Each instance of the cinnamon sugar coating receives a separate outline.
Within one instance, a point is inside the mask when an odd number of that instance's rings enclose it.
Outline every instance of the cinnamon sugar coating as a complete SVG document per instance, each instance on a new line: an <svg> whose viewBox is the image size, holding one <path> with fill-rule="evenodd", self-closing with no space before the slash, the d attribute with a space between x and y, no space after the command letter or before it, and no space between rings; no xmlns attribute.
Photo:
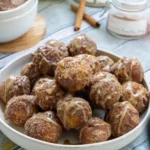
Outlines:
<svg viewBox="0 0 150 150"><path fill-rule="evenodd" d="M114 137L118 137L123 135L127 133L137 126L139 122L139 114L137 110L132 106L130 102L126 101L122 102L119 102L113 105L113 106L109 112L107 117L106 118L107 121L111 124L112 130L112 134Z"/></svg>
<svg viewBox="0 0 150 150"><path fill-rule="evenodd" d="M69 56L68 49L65 45L64 43L63 43L55 40L51 40L49 41L45 44L39 47L37 51L33 54L33 63L37 64L41 72L45 75L49 75L54 76L54 73L56 69L57 65L58 62L64 58L68 56Z"/></svg>
<svg viewBox="0 0 150 150"><path fill-rule="evenodd" d="M35 95L35 88L41 85L42 84L43 84L47 82L51 79L54 79L52 77L46 76L47 77L42 77L37 80L34 85L32 89L32 90L31 94L34 95Z"/></svg>
<svg viewBox="0 0 150 150"><path fill-rule="evenodd" d="M90 119L86 125L82 128L81 129L79 135L79 139L82 144L89 144L102 142L108 140L108 139L111 135L111 126L107 123L99 118L93 117L95 118Z"/></svg>
<svg viewBox="0 0 150 150"><path fill-rule="evenodd" d="M36 86L34 89L35 97L36 95L36 101L35 99L36 104L42 108L44 110L51 110L56 108L56 104L58 100L63 98L65 95L65 93L62 88L58 85L54 79L45 79L45 81L42 79L44 82L37 85Z"/></svg>
<svg viewBox="0 0 150 150"><path fill-rule="evenodd" d="M90 66L93 72L93 74L94 74L100 71L100 64L96 57L88 54L79 54L81 55L77 55L76 58L79 58L81 60L85 60Z"/></svg>
<svg viewBox="0 0 150 150"><path fill-rule="evenodd" d="M6 120L7 120L13 124L19 126L20 126L24 125L27 120L31 117L32 117L33 114L37 112L37 107L34 102L34 96L24 95L20 96L14 97L11 99L10 99L6 106L5 112L5 116Z"/></svg>
<svg viewBox="0 0 150 150"><path fill-rule="evenodd" d="M114 63L114 62L110 57L101 55L102 56L98 56L97 58L100 64L100 70L103 71L110 72L111 70L111 68Z"/></svg>
<svg viewBox="0 0 150 150"><path fill-rule="evenodd" d="M121 97L122 93L122 89L121 84L120 84L115 76L107 72L100 72L96 74L93 77L91 84L90 83L88 94L89 94L89 98L93 105L95 105L97 107L106 109L110 109L114 103L118 102Z"/></svg>
<svg viewBox="0 0 150 150"><path fill-rule="evenodd" d="M22 69L21 74L23 76L27 76L29 79L32 87L34 85L37 80L41 77L41 74L39 69L37 65L31 62L31 63L26 64Z"/></svg>
<svg viewBox="0 0 150 150"><path fill-rule="evenodd" d="M65 129L69 130L71 129L75 129L77 130L81 128L84 124L88 122L89 118L90 120L92 116L92 111L90 106L88 102L81 98L69 96L66 97L66 98L59 101L58 100L57 107L57 115L61 121Z"/></svg>
<svg viewBox="0 0 150 150"><path fill-rule="evenodd" d="M46 111L48 112L40 113L34 115L26 122L25 127L25 134L31 137L41 140L46 141L52 143L56 143L61 135L62 133L62 127L59 120L55 114L51 111Z"/></svg>
<svg viewBox="0 0 150 150"><path fill-rule="evenodd" d="M55 78L58 83L64 88L68 91L70 92L74 92L82 89L86 86L88 86L91 80L92 76L92 71L89 65L86 61L82 60L81 60L78 58L70 57L68 57L59 62L55 73Z"/></svg>
<svg viewBox="0 0 150 150"><path fill-rule="evenodd" d="M126 81L134 81L140 83L143 81L144 75L144 71L141 64L137 58L133 57L123 57L123 58L118 61L118 62L113 65L111 71L118 79L121 83L125 82Z"/></svg>
<svg viewBox="0 0 150 150"><path fill-rule="evenodd" d="M127 82L126 82L122 85L123 87L122 101L128 101L136 108L139 113L141 113L147 108L150 96L150 92L148 92L146 88L141 84L137 83L133 81L129 81Z"/></svg>
<svg viewBox="0 0 150 150"><path fill-rule="evenodd" d="M96 44L91 38L84 34L79 34L81 35L77 35L72 41L71 40L68 46L69 50L71 56L75 56L79 54L86 54L95 55L97 50L97 48Z"/></svg>
<svg viewBox="0 0 150 150"><path fill-rule="evenodd" d="M30 93L30 82L28 78L29 77L23 76L16 76L12 75L8 77L4 80L3 81L0 85L0 97L6 104L12 97L26 94L29 95Z"/></svg>
<svg viewBox="0 0 150 150"><path fill-rule="evenodd" d="M69 56L68 48L67 47L63 42L53 39L52 39L48 41L47 40L46 44L55 48L56 49L57 49L62 52L65 57Z"/></svg>

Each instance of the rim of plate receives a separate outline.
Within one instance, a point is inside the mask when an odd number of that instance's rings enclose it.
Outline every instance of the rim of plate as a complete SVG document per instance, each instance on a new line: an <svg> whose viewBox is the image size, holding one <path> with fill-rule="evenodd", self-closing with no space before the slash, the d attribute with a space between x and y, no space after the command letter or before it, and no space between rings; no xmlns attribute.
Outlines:
<svg viewBox="0 0 150 150"><path fill-rule="evenodd" d="M146 111L147 111L144 117L140 123L132 130L126 134L122 136L111 140L98 143L89 144L79 145L66 145L60 144L50 143L36 139L28 136L16 130L11 127L0 118L0 123L8 129L10 131L15 133L13 134L16 134L21 137L36 143L49 146L66 148L80 148L85 147L83 148L90 147L98 146L103 145L107 145L115 142L119 142L121 140L125 140L129 135L134 134L134 132L138 131L139 127L140 129L148 119L150 114L150 101L149 104ZM12 61L3 68L0 72L0 74L4 72L7 67L9 67L9 66L17 61L21 60L23 57L27 57L29 55L30 57L31 52L25 54L24 55L17 58ZM103 50L102 51L99 47L97 50L111 55L115 57L121 58L121 57L113 53ZM144 80L146 84L148 89L150 89L147 83L148 83L146 79L144 77Z"/></svg>

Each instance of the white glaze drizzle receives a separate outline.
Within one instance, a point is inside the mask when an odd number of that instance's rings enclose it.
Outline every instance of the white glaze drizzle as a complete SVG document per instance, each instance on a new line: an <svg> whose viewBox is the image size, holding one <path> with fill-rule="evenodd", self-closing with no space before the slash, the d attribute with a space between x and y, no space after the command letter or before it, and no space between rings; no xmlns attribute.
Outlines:
<svg viewBox="0 0 150 150"><path fill-rule="evenodd" d="M133 85L131 84L137 84L133 82L127 82L126 85L126 90L129 90L130 94L131 92L131 96L129 100L129 101L136 106L138 102L138 101L135 100L135 98L142 97L140 96L144 94L144 90L142 87L141 89L137 89L136 93L133 92L134 88L133 90ZM138 84L137 85L138 87Z"/></svg>
<svg viewBox="0 0 150 150"><path fill-rule="evenodd" d="M86 107L88 111L89 108L85 105L85 102L80 100L71 100L69 103L64 101L65 108L63 112L63 123L65 128L67 128L67 123L68 115L70 110L75 107L74 112L73 110L72 115L76 114L76 112L79 112L77 111L82 110L83 114L83 120L85 120L86 122L87 118L87 114L86 116L84 109L85 111L85 107Z"/></svg>
<svg viewBox="0 0 150 150"><path fill-rule="evenodd" d="M58 126L61 127L60 124L59 124L51 118L46 116L47 113L49 115L53 113L49 112L46 112L46 114L44 113L40 113L36 114L31 118L34 119L41 119L45 121L49 122Z"/></svg>
<svg viewBox="0 0 150 150"><path fill-rule="evenodd" d="M95 102L97 105L100 104L105 108L105 102L106 104L107 100L111 100L111 96L112 92L111 94L106 94L108 95L104 98L102 99L104 100L100 101L99 98L102 94L101 95L101 90L98 88L103 88L101 87L106 88L102 85L104 85L104 83L109 83L110 85L110 86L106 87L110 89L106 89L108 90L104 92L111 91L111 92L115 91L115 87L117 87L117 83L115 79L114 80L114 76L108 73L107 74L101 73L98 74L99 80L99 81L92 86L90 94L90 99L92 99L92 97L95 91L96 91L97 94L94 95L95 99ZM114 84L111 84L112 83Z"/></svg>
<svg viewBox="0 0 150 150"><path fill-rule="evenodd" d="M121 111L119 115L120 117L118 128L117 133L120 134L120 129L124 118L128 110L129 108L130 110L129 104L126 102L121 102L123 103L119 103L118 107L120 104L120 107L123 106L123 110Z"/></svg>

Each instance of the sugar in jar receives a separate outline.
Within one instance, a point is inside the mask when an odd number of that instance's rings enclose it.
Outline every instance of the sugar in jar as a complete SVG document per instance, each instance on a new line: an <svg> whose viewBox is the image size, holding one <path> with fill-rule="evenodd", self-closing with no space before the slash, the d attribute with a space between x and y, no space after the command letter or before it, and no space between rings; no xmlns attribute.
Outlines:
<svg viewBox="0 0 150 150"><path fill-rule="evenodd" d="M133 38L139 38L148 33L148 17L150 17L150 13L148 5L148 0L112 0L112 4L111 9L109 12L107 22L107 30L112 34L119 37L135 39Z"/></svg>

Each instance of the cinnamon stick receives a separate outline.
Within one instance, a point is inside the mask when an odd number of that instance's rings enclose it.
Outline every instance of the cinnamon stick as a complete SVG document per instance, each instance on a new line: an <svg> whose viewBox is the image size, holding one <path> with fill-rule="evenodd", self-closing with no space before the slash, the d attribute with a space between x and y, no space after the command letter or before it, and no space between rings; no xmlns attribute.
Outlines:
<svg viewBox="0 0 150 150"><path fill-rule="evenodd" d="M86 13L83 14L83 19L94 27L99 27L100 25L101 24L89 15ZM71 5L71 9L76 13L78 9L78 7L72 4Z"/></svg>
<svg viewBox="0 0 150 150"><path fill-rule="evenodd" d="M76 31L80 29L81 23L83 19L84 9L86 1L87 0L79 0L79 6L77 11L75 23L74 30Z"/></svg>

